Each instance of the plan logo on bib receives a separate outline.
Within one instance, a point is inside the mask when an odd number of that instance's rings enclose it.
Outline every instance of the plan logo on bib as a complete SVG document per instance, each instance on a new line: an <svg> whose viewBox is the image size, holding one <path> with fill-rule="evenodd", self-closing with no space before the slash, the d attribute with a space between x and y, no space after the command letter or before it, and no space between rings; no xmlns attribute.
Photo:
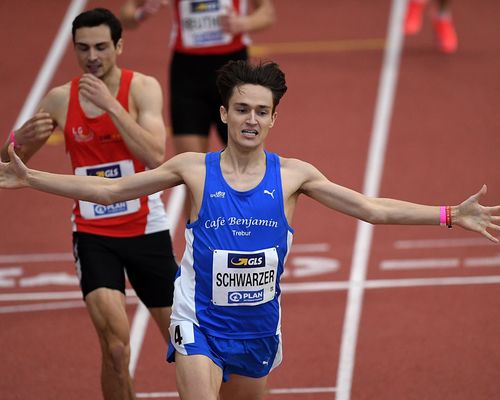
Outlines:
<svg viewBox="0 0 500 400"><path fill-rule="evenodd" d="M234 291L228 293L228 304L240 304L260 302L264 299L264 291L262 288L261 290L251 291Z"/></svg>

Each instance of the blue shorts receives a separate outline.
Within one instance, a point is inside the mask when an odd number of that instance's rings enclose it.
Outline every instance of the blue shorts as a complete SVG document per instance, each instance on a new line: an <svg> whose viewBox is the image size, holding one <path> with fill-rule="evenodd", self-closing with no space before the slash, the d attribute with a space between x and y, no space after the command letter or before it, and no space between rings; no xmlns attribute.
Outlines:
<svg viewBox="0 0 500 400"><path fill-rule="evenodd" d="M228 381L230 373L254 378L260 378L268 375L270 371L281 363L282 359L281 335L252 339L230 339L217 337L203 333L198 326L190 322L184 321L172 321L170 328L170 340L167 355L167 362L174 362L176 351L184 355L205 355L223 370L223 382Z"/></svg>

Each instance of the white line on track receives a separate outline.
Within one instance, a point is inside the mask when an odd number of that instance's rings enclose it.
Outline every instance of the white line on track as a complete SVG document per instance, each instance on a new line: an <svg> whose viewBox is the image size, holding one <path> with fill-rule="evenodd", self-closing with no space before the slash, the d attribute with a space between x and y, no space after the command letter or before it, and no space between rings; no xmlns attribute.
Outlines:
<svg viewBox="0 0 500 400"><path fill-rule="evenodd" d="M462 239L434 239L412 240L399 240L394 242L394 247L401 250L412 249L437 248L470 247L488 246L492 246L496 245L496 244L483 238L464 238Z"/></svg>
<svg viewBox="0 0 500 400"><path fill-rule="evenodd" d="M269 390L269 394L273 395L294 394L304 394L327 393L334 393L337 389L334 387L311 387L309 388L277 388ZM141 393L137 393L137 398L178 398L178 393L173 391L169 392L161 392Z"/></svg>
<svg viewBox="0 0 500 400"><path fill-rule="evenodd" d="M74 256L69 252L65 253L45 253L23 254L0 255L0 264L7 263L22 263L45 262L57 262L74 261Z"/></svg>
<svg viewBox="0 0 500 400"><path fill-rule="evenodd" d="M45 93L60 62L71 34L71 24L73 19L82 11L86 4L87 0L73 0L71 3L61 24L59 30L53 43L40 70L20 113L13 127L17 128L26 120L32 116Z"/></svg>
<svg viewBox="0 0 500 400"><path fill-rule="evenodd" d="M444 268L458 268L460 265L460 260L457 258L432 258L428 259L423 258L419 259L413 259L391 260L383 260L380 264L380 269L385 270L406 270L421 269Z"/></svg>
<svg viewBox="0 0 500 400"><path fill-rule="evenodd" d="M496 256L489 257L485 257L467 258L464 260L464 266L467 267L493 267L500 266L500 255L496 255Z"/></svg>
<svg viewBox="0 0 500 400"><path fill-rule="evenodd" d="M309 252L313 253L326 252L330 251L331 247L331 245L327 243L314 243L310 244L293 244L290 251L292 253L309 253Z"/></svg>
<svg viewBox="0 0 500 400"><path fill-rule="evenodd" d="M134 376L138 362L150 316L149 312L142 302L140 302L131 323L130 334L130 339L131 353L129 367L129 372L131 376ZM185 188L183 185L172 188L166 211L170 222L170 234L173 239L183 209L185 194Z"/></svg>
<svg viewBox="0 0 500 400"><path fill-rule="evenodd" d="M424 278L390 279L366 280L363 285L365 290L374 289L387 289L405 287L440 286L471 285L500 284L500 275L452 277ZM70 308L58 305L64 304L63 299L69 304L72 299L81 299L81 291L71 291L69 292L46 292L14 293L0 294L0 302L13 302L52 301L51 303L37 303L40 304L52 304L53 308L47 306L45 310L64 308ZM350 286L350 281L318 281L314 282L288 283L283 283L281 286L284 295L300 293L313 293L348 290ZM31 304L26 306L24 305L17 305L0 307L0 313L5 312L14 312L39 311L36 304ZM135 293L132 289L127 289L127 304L137 304L138 300ZM29 306L34 306L34 309L30 309ZM83 302L77 303L83 306Z"/></svg>
<svg viewBox="0 0 500 400"><path fill-rule="evenodd" d="M378 196L380 183L383 166L394 97L395 88L397 80L402 43L402 26L407 0L393 0L391 10L389 22L387 44L385 48L379 88L378 92L367 165L366 166L363 192L369 196ZM341 340L340 355L337 376L337 393L336 400L350 400L359 323L362 309L363 291L374 226L359 221L357 225L357 232L355 242L346 310Z"/></svg>

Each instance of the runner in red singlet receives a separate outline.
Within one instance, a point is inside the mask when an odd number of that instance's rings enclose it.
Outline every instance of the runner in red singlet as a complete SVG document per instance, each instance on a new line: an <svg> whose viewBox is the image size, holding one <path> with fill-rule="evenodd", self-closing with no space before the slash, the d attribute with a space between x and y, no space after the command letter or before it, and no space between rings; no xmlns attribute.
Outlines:
<svg viewBox="0 0 500 400"><path fill-rule="evenodd" d="M75 175L91 175L113 178L132 175L159 166L164 160L166 132L162 115L162 95L159 83L152 77L118 67L116 60L123 50L120 21L107 9L94 9L80 14L73 22L73 39L75 55L84 74L63 85L54 88L42 99L40 111L12 134L1 150L1 160L9 160L7 149L9 141L14 140L20 156L26 162L46 142L56 126L64 131L65 141ZM150 195L105 206L85 201L76 201L72 216L72 224L75 260L81 288L86 305L99 337L102 351L102 391L105 399L135 399L128 368L130 355L129 324L125 308L125 274L141 300L148 308L167 342L173 292L173 282L178 268L172 252L168 221L159 192Z"/></svg>

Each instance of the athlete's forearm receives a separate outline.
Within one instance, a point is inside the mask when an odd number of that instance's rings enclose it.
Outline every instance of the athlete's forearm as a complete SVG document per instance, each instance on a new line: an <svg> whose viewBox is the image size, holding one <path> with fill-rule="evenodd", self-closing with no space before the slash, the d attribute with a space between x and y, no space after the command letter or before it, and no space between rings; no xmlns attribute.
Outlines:
<svg viewBox="0 0 500 400"><path fill-rule="evenodd" d="M274 7L271 0L261 0L259 5L256 8L254 12L246 17L245 26L245 32L253 32L261 30L270 27L275 21L276 17Z"/></svg>
<svg viewBox="0 0 500 400"><path fill-rule="evenodd" d="M80 176L56 174L37 170L29 169L25 178L26 186L37 190L65 197L89 201L100 204L111 204L119 200L112 195L114 182L110 179L92 176Z"/></svg>
<svg viewBox="0 0 500 400"><path fill-rule="evenodd" d="M28 170L27 175L25 180L26 186L37 190L61 196L75 199L88 201L99 204L107 205L122 201L132 200L143 196L155 193L176 185L182 183L181 179L175 174L166 174L158 169L151 170L120 178L107 178L92 176L82 176L54 174L35 170Z"/></svg>

